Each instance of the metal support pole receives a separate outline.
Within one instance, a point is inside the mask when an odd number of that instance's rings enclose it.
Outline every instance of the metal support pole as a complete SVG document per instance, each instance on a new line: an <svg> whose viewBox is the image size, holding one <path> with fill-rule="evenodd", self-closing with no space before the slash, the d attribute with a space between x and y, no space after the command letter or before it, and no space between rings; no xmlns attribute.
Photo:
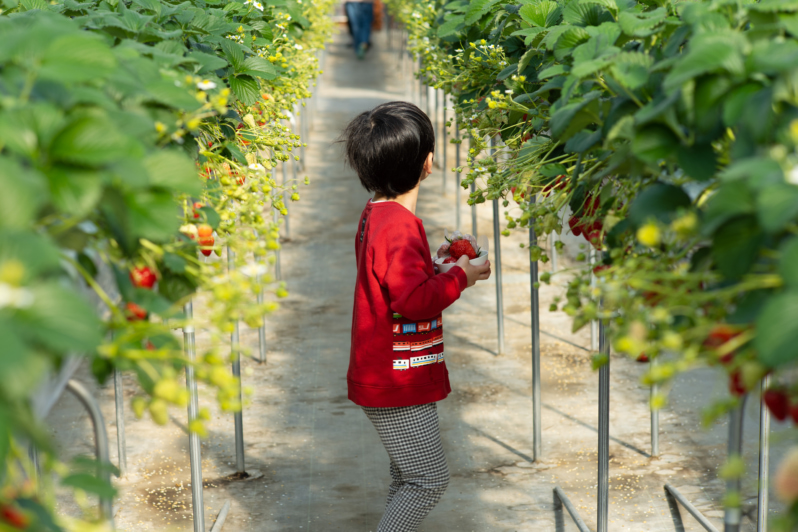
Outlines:
<svg viewBox="0 0 798 532"><path fill-rule="evenodd" d="M536 287L538 280L538 262L530 260L531 301L531 309L532 389L533 425L533 457L536 462L541 459L542 438L541 409L541 386L540 363L539 301L539 291ZM530 248L537 245L537 237L534 226L530 219L529 232L529 244ZM532 196L529 201L534 204L536 198Z"/></svg>
<svg viewBox="0 0 798 532"><path fill-rule="evenodd" d="M126 442L124 412L124 391L121 372L115 368L114 371L114 382L117 432L119 477L125 477L127 465L126 452Z"/></svg>
<svg viewBox="0 0 798 532"><path fill-rule="evenodd" d="M455 212L456 222L455 229L460 231L461 225L461 216L460 193L461 189L459 168L460 166L460 155L461 151L460 134L458 119L456 112L454 119L456 140L459 140L456 144L455 159L455 165L458 170L455 171Z"/></svg>
<svg viewBox="0 0 798 532"><path fill-rule="evenodd" d="M498 354L503 354L505 350L504 320L503 309L502 277L501 250L500 208L498 199L493 199L493 222L495 265L496 298L497 314ZM491 156L495 155L495 138L491 138Z"/></svg>
<svg viewBox="0 0 798 532"><path fill-rule="evenodd" d="M236 468L238 473L245 473L245 462L243 432L243 420L242 416L243 406L243 402L240 365L240 351L239 328L238 319L234 323L234 329L231 335L231 345L232 373L239 380L238 391L238 397L241 408L239 411L234 413L235 437L236 463ZM232 272L235 268L235 254L228 245L227 251L228 261L228 270Z"/></svg>
<svg viewBox="0 0 798 532"><path fill-rule="evenodd" d="M283 198L283 203L286 209L288 209L288 201L287 194L285 188L288 182L287 171L286 165L287 161L283 161L281 167L282 165L282 184L283 190L282 194ZM285 238L290 238L289 235L290 228L289 225L289 218L287 214L284 218L285 221L284 228L285 226L284 233Z"/></svg>
<svg viewBox="0 0 798 532"><path fill-rule="evenodd" d="M68 380L65 389L70 391L79 401L89 414L93 426L95 442L95 451L98 464L98 470L97 475L99 479L110 484L110 467L109 444L104 421L100 407L96 400L81 383L75 380ZM100 496L100 510L101 518L110 522L113 528L112 498Z"/></svg>
<svg viewBox="0 0 798 532"><path fill-rule="evenodd" d="M267 358L266 349L266 336L265 317L261 317L261 325L258 329L259 347L259 357L258 361L261 363L265 363ZM264 301L264 293L262 285L257 295L257 301L258 305L262 305ZM262 281L262 278L259 274L256 279L256 281L259 285Z"/></svg>
<svg viewBox="0 0 798 532"><path fill-rule="evenodd" d="M478 234L476 204L472 204L471 209L472 235L476 238ZM470 186L470 190L472 197L475 191L475 183L472 182ZM469 153L472 146L473 137L469 133Z"/></svg>
<svg viewBox="0 0 798 532"><path fill-rule="evenodd" d="M551 273L556 273L558 268L557 265L557 258L558 260L557 254L555 232L552 231L549 236L550 244Z"/></svg>
<svg viewBox="0 0 798 532"><path fill-rule="evenodd" d="M598 320L592 320L590 324L590 346L592 351L596 351L600 349L599 342L599 324ZM596 263L596 251L591 247L588 255L589 267L591 268L590 279L590 284L592 289L595 289L596 285L596 277L592 270Z"/></svg>
<svg viewBox="0 0 798 532"><path fill-rule="evenodd" d="M728 446L727 459L742 458L742 441L743 419L745 400L745 395L740 400L740 404L730 412ZM732 506L726 505L724 512L724 532L739 532L740 528L742 511L739 506ZM726 487L726 495L728 499L733 494L741 494L741 480L739 477L727 480Z"/></svg>
<svg viewBox="0 0 798 532"><path fill-rule="evenodd" d="M281 252L279 248L275 252L274 272L276 280L281 280ZM279 227L279 213L272 205L271 209L272 211L273 223ZM276 181L276 166L272 170L272 179ZM278 240L279 243L279 237Z"/></svg>
<svg viewBox="0 0 798 532"><path fill-rule="evenodd" d="M655 457L659 456L659 410L653 407L654 399L659 394L659 388L658 384L653 384L650 389L650 414L651 436L651 456ZM650 360L650 367L652 371L657 364L656 358L652 357Z"/></svg>
<svg viewBox="0 0 798 532"><path fill-rule="evenodd" d="M205 509L203 497L203 488L201 450L199 435L195 433L189 433L189 449L191 481L194 532L205 532ZM184 342L184 349L188 362L186 366L186 383L189 394L188 413L189 422L199 417L197 384L195 378L194 362L196 357L195 346L195 332L193 324L193 303L190 299L184 306L184 312L187 323L183 328Z"/></svg>
<svg viewBox="0 0 798 532"><path fill-rule="evenodd" d="M764 403L760 400L760 413L759 462L758 485L757 526L757 532L767 532L767 519L769 503L769 444L770 422L770 414L768 409ZM769 387L771 379L770 374L763 379L761 386L763 392Z"/></svg>
<svg viewBox="0 0 798 532"><path fill-rule="evenodd" d="M447 112L446 101L447 97L444 91L443 96L443 119L442 123L443 127L442 136L442 192L445 197L446 193L446 183L447 161L448 142L447 133L448 128L447 125ZM459 230L459 226L455 229Z"/></svg>
<svg viewBox="0 0 798 532"><path fill-rule="evenodd" d="M434 144L436 153L440 153L439 148L440 126L438 118L438 89L432 87L433 96L433 100L432 117L434 133Z"/></svg>
<svg viewBox="0 0 798 532"><path fill-rule="evenodd" d="M609 423L610 389L610 368L609 345L606 336L605 325L601 321L598 328L599 349L606 357L606 362L599 370L599 398L598 427L598 472L597 495L597 532L608 532L608 516L609 494L608 478L609 464Z"/></svg>

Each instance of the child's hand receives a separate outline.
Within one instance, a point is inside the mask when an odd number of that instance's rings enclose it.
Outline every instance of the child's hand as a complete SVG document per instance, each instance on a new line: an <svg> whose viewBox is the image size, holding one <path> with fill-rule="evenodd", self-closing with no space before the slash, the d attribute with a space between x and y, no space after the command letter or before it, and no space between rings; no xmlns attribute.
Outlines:
<svg viewBox="0 0 798 532"><path fill-rule="evenodd" d="M466 274L468 282L467 283L467 287L473 286L477 280L485 280L489 278L491 273L490 266L490 261L486 261L483 265L477 266L471 265L469 259L466 255L462 255L457 261L456 265L463 269Z"/></svg>

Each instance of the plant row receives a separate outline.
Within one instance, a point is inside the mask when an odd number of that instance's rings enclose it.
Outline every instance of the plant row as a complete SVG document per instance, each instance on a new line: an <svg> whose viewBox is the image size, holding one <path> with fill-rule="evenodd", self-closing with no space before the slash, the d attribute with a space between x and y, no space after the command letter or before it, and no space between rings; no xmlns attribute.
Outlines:
<svg viewBox="0 0 798 532"><path fill-rule="evenodd" d="M572 316L575 330L598 318L605 321L616 351L654 361L644 380L665 390L679 373L700 365L716 366L728 372L730 393L707 408L708 421L730 410L769 373L774 384L767 398L781 420L798 400L798 385L792 376L798 352L798 265L798 4L790 0L680 2L663 0L483 0L440 3L394 0L390 6L410 32L410 50L422 59L421 77L454 97L458 127L469 140L469 157L463 187L478 184L468 202L503 201L508 229L533 226L538 236L567 232L584 237L583 247L598 257L571 272L565 294L551 306ZM781 525L788 529L798 524L798 492L782 493L791 510ZM531 260L548 261L545 249L531 245ZM487 142L499 138L502 148L491 156ZM732 494L726 504L740 506L739 494ZM655 409L665 404L664 394L653 399ZM594 366L606 363L606 355L596 354Z"/></svg>
<svg viewBox="0 0 798 532"><path fill-rule="evenodd" d="M277 183L273 171L278 164L296 164L301 141L293 126L320 72L318 56L331 34L331 0L131 0L21 0L2 0L0 14L0 218L0 486L0 530L89 530L87 522L54 515L52 474L57 471L61 484L83 492L108 495L113 491L92 476L93 468L60 465L46 430L33 414L31 399L35 387L73 356L86 356L98 381L103 383L114 370L134 372L141 388L131 405L139 417L147 410L156 423L166 424L168 405L186 406L188 395L178 375L188 363L175 330L185 323L182 306L197 293L202 293L199 325L208 338L194 363L197 377L215 390L222 409L240 410L239 381L230 372L229 334L236 320L257 328L287 292L271 273L287 203L299 200L298 182ZM27 458L29 443L39 449L42 474L36 474ZM191 430L204 434L205 412L190 422ZM260 305L254 301L263 290L267 294Z"/></svg>

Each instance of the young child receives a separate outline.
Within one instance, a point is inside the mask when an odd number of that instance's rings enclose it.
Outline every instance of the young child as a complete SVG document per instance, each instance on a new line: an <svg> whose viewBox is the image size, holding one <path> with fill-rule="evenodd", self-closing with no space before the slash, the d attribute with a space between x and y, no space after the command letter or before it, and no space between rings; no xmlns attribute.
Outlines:
<svg viewBox="0 0 798 532"><path fill-rule="evenodd" d="M431 173L435 143L433 127L428 117L416 106L406 102L390 102L358 115L344 130L346 162L356 171L363 186L375 195L365 207L359 222L355 242L357 268L349 370L347 377L349 398L361 407L376 429L389 456L391 478L386 507L377 532L412 532L439 501L449 482L449 473L442 446L436 406L451 391L444 359L441 312L458 299L463 290L490 276L490 263L473 267L464 255L450 271L436 275L422 222L415 214L420 184Z"/></svg>

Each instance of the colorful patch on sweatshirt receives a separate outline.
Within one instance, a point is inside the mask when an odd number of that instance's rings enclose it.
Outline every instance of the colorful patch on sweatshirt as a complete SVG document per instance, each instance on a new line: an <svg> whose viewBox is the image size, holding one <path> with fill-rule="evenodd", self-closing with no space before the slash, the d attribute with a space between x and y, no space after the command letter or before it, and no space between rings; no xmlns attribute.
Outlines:
<svg viewBox="0 0 798 532"><path fill-rule="evenodd" d="M430 354L430 355L426 355L415 357L410 357L410 367L418 367L437 363L437 354Z"/></svg>
<svg viewBox="0 0 798 532"><path fill-rule="evenodd" d="M393 360L393 369L396 370L405 370L409 369L410 365L410 361L406 359L399 359L397 360Z"/></svg>

